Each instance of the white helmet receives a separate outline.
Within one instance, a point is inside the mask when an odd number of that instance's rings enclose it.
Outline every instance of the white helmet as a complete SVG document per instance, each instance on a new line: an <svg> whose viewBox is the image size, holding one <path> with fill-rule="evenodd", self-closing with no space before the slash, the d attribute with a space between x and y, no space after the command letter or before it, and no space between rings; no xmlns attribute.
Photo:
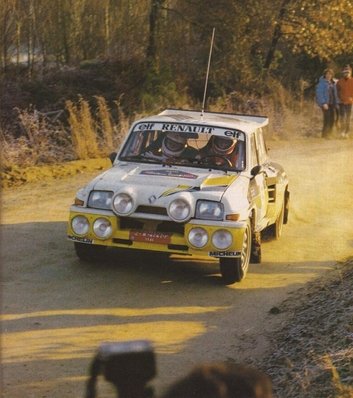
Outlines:
<svg viewBox="0 0 353 398"><path fill-rule="evenodd" d="M170 157L175 157L180 156L184 149L186 144L187 140L185 136L181 134L172 132L168 132L165 136L162 143L162 152L165 156Z"/></svg>
<svg viewBox="0 0 353 398"><path fill-rule="evenodd" d="M227 137L214 136L212 144L213 152L216 154L222 155L226 155L230 154L233 150L235 146L237 141Z"/></svg>

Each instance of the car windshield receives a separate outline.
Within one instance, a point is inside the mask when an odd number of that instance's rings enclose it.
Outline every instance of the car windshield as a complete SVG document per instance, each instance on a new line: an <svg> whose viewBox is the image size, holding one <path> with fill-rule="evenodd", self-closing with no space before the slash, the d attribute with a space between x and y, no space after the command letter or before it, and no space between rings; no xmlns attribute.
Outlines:
<svg viewBox="0 0 353 398"><path fill-rule="evenodd" d="M245 134L239 130L209 126L180 123L164 123L156 122L154 123L139 123L135 125L120 154L119 160L126 161L161 164L166 165L179 165L211 169L218 169L228 171L241 171L245 169Z"/></svg>

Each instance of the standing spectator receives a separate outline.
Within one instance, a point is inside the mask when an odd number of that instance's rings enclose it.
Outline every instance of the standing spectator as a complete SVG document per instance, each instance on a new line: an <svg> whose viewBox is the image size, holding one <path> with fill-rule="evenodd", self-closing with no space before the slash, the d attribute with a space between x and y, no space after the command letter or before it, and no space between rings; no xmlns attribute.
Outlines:
<svg viewBox="0 0 353 398"><path fill-rule="evenodd" d="M335 122L335 117L336 109L339 103L337 92L336 84L333 78L334 77L334 73L332 69L325 69L322 76L320 77L319 82L316 87L316 101L322 110L323 112L323 120L322 137L326 138L332 133Z"/></svg>
<svg viewBox="0 0 353 398"><path fill-rule="evenodd" d="M353 96L353 87L352 68L348 65L343 68L342 72L342 76L337 83L337 90L340 103L340 124L342 129L341 136L344 138L348 138L350 131L350 121L352 112Z"/></svg>

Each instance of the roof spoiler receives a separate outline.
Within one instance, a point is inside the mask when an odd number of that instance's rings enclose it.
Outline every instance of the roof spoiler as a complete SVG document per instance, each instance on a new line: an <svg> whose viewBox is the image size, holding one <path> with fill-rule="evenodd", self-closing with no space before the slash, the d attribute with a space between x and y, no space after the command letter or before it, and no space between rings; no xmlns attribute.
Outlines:
<svg viewBox="0 0 353 398"><path fill-rule="evenodd" d="M220 112L213 112L205 111L203 115L214 116L218 116L231 119L235 121L240 120L244 122L258 123L260 125L264 125L268 123L268 117L263 115L257 115L239 114ZM194 117L201 116L200 111L196 110L191 110L172 108L167 108L158 115L166 115L164 116L173 115L180 115Z"/></svg>

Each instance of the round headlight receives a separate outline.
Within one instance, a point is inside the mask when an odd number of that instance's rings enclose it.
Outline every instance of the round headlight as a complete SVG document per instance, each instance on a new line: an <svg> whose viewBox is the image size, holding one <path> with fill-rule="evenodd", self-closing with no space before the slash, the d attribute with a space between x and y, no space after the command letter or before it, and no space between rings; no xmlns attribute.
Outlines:
<svg viewBox="0 0 353 398"><path fill-rule="evenodd" d="M113 202L113 209L117 214L122 215L126 215L130 213L132 211L133 207L133 200L131 196L129 194L125 193L119 193L114 197Z"/></svg>
<svg viewBox="0 0 353 398"><path fill-rule="evenodd" d="M232 243L232 235L229 231L225 230L218 230L213 234L212 239L212 243L217 249L221 249L223 250L228 248Z"/></svg>
<svg viewBox="0 0 353 398"><path fill-rule="evenodd" d="M109 237L112 233L112 228L111 224L109 220L104 218L99 218L97 219L96 219L93 225L93 230L96 236L100 238L105 239Z"/></svg>
<svg viewBox="0 0 353 398"><path fill-rule="evenodd" d="M190 205L184 200L179 198L175 200L170 203L168 211L169 215L174 221L181 222L186 220L189 218L191 211Z"/></svg>
<svg viewBox="0 0 353 398"><path fill-rule="evenodd" d="M76 216L72 219L71 224L72 228L75 233L79 235L84 235L88 233L89 229L89 222L86 217L82 216Z"/></svg>
<svg viewBox="0 0 353 398"><path fill-rule="evenodd" d="M206 231L202 228L194 228L189 231L188 238L189 242L195 247L200 248L204 247L207 244L208 240L208 235Z"/></svg>

